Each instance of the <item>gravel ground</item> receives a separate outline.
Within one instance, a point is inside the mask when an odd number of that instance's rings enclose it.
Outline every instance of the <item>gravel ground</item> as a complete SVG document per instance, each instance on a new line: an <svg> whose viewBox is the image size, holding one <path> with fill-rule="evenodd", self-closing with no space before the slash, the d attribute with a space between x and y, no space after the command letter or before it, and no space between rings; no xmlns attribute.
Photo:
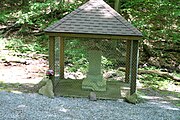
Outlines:
<svg viewBox="0 0 180 120"><path fill-rule="evenodd" d="M135 105L129 104L121 100L115 101L106 100L90 101L88 99L74 98L66 98L60 97L52 99L34 93L30 93L26 94L25 93L21 94L10 93L2 91L0 94L0 120L180 120L180 108L176 107L169 103L160 101L150 101L142 103Z"/></svg>

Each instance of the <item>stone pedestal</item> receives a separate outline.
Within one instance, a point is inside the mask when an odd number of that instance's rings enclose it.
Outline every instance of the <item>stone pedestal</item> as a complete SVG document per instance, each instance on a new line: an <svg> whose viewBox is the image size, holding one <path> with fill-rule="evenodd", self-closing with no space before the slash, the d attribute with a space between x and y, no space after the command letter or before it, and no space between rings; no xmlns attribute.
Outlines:
<svg viewBox="0 0 180 120"><path fill-rule="evenodd" d="M98 50L90 50L89 53L89 68L87 76L87 78L83 80L82 85L82 89L96 91L106 91L106 82L103 78L102 74L101 73L101 56L102 52Z"/></svg>

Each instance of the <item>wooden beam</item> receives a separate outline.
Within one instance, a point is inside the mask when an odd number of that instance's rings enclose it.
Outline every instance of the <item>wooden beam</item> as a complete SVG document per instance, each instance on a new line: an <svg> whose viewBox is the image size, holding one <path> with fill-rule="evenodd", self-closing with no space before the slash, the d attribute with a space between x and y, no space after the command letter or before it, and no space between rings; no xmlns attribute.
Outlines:
<svg viewBox="0 0 180 120"><path fill-rule="evenodd" d="M60 37L60 78L63 79L64 77L64 41L63 37Z"/></svg>
<svg viewBox="0 0 180 120"><path fill-rule="evenodd" d="M125 78L125 82L128 83L129 83L130 79L130 73L131 69L130 71L131 66L130 61L131 63L130 59L131 53L131 41L127 40L126 43L126 69L125 73L126 71Z"/></svg>
<svg viewBox="0 0 180 120"><path fill-rule="evenodd" d="M104 39L115 39L120 40L124 39L129 40L138 40L142 39L142 36L129 36L123 35L125 36L115 35L111 35L103 34L105 35L101 34L88 34L74 33L58 33L46 32L46 34L50 36L65 37L81 38L89 38Z"/></svg>
<svg viewBox="0 0 180 120"><path fill-rule="evenodd" d="M131 45L131 57L130 55L131 63L130 61L131 65L131 69L130 67L131 72L130 75L131 73L130 78L131 81L130 86L130 95L133 95L131 94L136 93L136 81L137 77L138 65L139 49L138 46L139 48L138 41L139 40L132 40L131 43L132 47Z"/></svg>
<svg viewBox="0 0 180 120"><path fill-rule="evenodd" d="M49 69L54 71L54 76L51 77L51 78L53 85L53 90L54 92L55 84L55 37L53 36L49 36L49 48L48 46L49 50L49 58L48 56L49 62Z"/></svg>
<svg viewBox="0 0 180 120"><path fill-rule="evenodd" d="M49 61L49 69L51 69L55 71L55 37L53 36L49 36L49 59L48 57Z"/></svg>

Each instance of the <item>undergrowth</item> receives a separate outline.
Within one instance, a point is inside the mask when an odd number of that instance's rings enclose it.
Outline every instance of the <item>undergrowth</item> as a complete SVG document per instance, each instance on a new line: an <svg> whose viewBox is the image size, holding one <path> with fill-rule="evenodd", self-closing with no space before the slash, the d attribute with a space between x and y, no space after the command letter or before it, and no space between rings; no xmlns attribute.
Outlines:
<svg viewBox="0 0 180 120"><path fill-rule="evenodd" d="M145 87L149 87L155 89L167 89L169 85L174 84L174 82L169 78L164 78L160 77L156 74L146 74L142 75L142 77L140 78L140 82L144 84Z"/></svg>
<svg viewBox="0 0 180 120"><path fill-rule="evenodd" d="M31 37L31 36L29 37L25 37L27 38L21 37L16 37L8 38L8 40L6 40L5 47L6 49L13 50L16 52L25 53L30 53L43 54L47 54L48 52L48 40L47 36L35 37Z"/></svg>

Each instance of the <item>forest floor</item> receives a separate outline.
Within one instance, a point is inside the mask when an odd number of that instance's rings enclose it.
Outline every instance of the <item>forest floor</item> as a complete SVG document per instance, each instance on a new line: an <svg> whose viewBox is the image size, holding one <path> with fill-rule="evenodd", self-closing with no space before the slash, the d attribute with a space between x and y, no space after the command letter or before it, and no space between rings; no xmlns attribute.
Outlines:
<svg viewBox="0 0 180 120"><path fill-rule="evenodd" d="M2 56L4 52L4 56L3 60L0 61L0 71L1 69L0 76L0 82L4 83L8 83L5 85L1 87L3 87L10 91L13 90L15 90L23 92L35 92L34 85L38 84L43 78L45 72L48 68L47 60L43 59L44 58L33 59L29 57L30 58L21 58L13 55L7 50L3 50L5 51L1 51L1 56Z"/></svg>

